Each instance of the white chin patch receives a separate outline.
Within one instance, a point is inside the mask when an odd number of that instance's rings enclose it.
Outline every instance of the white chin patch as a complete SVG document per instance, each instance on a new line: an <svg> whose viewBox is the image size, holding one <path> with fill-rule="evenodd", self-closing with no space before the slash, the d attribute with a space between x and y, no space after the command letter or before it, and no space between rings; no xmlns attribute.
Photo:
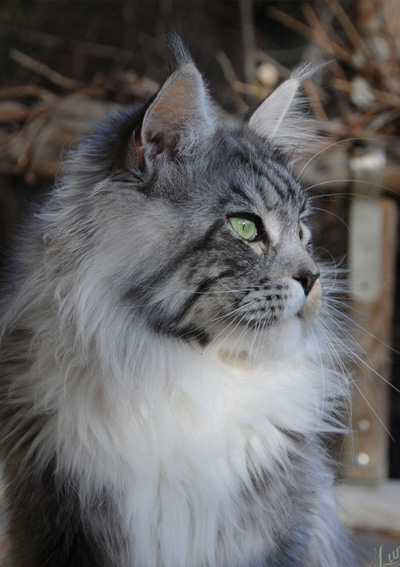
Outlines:
<svg viewBox="0 0 400 567"><path fill-rule="evenodd" d="M301 320L296 314L284 320L277 324L274 328L276 335L275 339L274 352L276 358L285 358L295 356L304 344L304 328Z"/></svg>
<svg viewBox="0 0 400 567"><path fill-rule="evenodd" d="M280 321L264 328L260 334L254 333L244 335L240 329L237 333L231 333L228 340L223 341L222 353L221 357L225 363L237 366L243 365L247 367L266 359L271 360L285 359L295 357L302 353L305 345L307 335L303 316L299 316L306 302L306 298L301 284L293 280L290 284L287 302L282 312Z"/></svg>
<svg viewBox="0 0 400 567"><path fill-rule="evenodd" d="M267 332L266 349L269 357L276 359L285 358L295 356L303 348L305 339L304 328L303 322L298 315L305 303L306 298L301 284L293 280L290 284L288 299L282 314L281 321L273 325Z"/></svg>
<svg viewBox="0 0 400 567"><path fill-rule="evenodd" d="M303 288L299 282L292 280L290 283L290 288L288 296L288 299L282 314L282 319L285 320L290 318L299 313L304 305L306 298Z"/></svg>
<svg viewBox="0 0 400 567"><path fill-rule="evenodd" d="M262 349L260 349L260 354L262 358L270 360L287 360L302 354L304 349L305 339L304 326L302 320L296 315L293 316L274 325L267 331Z"/></svg>
<svg viewBox="0 0 400 567"><path fill-rule="evenodd" d="M223 361L230 366L243 367L248 369L266 361L289 359L297 356L303 352L306 336L304 330L304 324L302 320L298 315L294 315L269 327L266 327L260 335L249 335L231 344L225 343L220 351L220 356Z"/></svg>

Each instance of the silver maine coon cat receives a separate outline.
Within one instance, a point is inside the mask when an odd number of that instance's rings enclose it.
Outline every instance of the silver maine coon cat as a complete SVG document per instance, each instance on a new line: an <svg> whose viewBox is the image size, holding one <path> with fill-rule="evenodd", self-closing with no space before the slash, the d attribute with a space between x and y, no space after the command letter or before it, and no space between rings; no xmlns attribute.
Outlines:
<svg viewBox="0 0 400 567"><path fill-rule="evenodd" d="M65 176L19 239L2 303L1 324L1 429L11 545L8 567L357 567L349 540L338 519L331 464L325 444L326 436L340 430L339 413L348 397L348 381L332 349L335 339L326 337L320 272L313 258L307 196L289 167L308 124L295 112L298 86L310 70L298 71L245 118L228 117L212 103L201 76L178 38L170 37L171 73L161 89L146 105L121 114L85 142L71 155Z"/></svg>

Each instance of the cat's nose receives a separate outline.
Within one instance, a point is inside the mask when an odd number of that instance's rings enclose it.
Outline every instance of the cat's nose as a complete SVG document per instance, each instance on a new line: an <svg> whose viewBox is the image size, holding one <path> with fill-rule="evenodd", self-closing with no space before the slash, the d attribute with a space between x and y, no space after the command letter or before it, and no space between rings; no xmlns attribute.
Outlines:
<svg viewBox="0 0 400 567"><path fill-rule="evenodd" d="M313 287L315 283L320 277L320 273L318 272L313 273L308 271L303 271L293 277L293 279L299 282L303 288L305 294L307 297Z"/></svg>

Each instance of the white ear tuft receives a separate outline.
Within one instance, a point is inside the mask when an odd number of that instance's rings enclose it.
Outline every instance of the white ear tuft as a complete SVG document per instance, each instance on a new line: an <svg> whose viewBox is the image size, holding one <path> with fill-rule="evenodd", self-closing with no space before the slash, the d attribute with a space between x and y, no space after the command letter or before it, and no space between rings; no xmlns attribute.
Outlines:
<svg viewBox="0 0 400 567"><path fill-rule="evenodd" d="M310 77L322 65L308 64L295 70L287 81L283 83L268 97L259 105L251 116L248 123L250 128L257 134L271 142L275 146L293 154L299 152L315 138L315 122L302 111L304 104L303 97L298 93L303 81Z"/></svg>

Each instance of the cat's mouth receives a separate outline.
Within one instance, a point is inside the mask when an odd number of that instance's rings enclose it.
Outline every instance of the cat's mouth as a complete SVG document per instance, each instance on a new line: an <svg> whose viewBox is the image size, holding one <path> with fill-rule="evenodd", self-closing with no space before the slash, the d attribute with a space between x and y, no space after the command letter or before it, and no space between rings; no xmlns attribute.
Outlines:
<svg viewBox="0 0 400 567"><path fill-rule="evenodd" d="M274 311L275 315L268 314L268 309L266 305L264 315L260 314L257 319L253 313L249 313L249 318L242 318L241 324L229 329L228 334L223 340L223 347L219 354L222 364L248 371L255 368L260 360L268 356L271 360L289 356L296 356L308 336L307 329L317 318L321 307L322 291L321 283L318 279L308 295L301 294L299 289L295 287L292 294L288 289L287 301L282 304L282 309Z"/></svg>
<svg viewBox="0 0 400 567"><path fill-rule="evenodd" d="M246 351L253 352L259 350L271 352L271 356L282 351L283 348L293 352L307 335L307 329L317 318L321 307L322 291L321 283L319 279L314 284L307 296L302 286L295 281L281 284L281 287L274 290L255 290L244 297L238 305L232 317L224 321L223 327L219 328L217 333L229 350L235 353L233 357L238 363L247 359Z"/></svg>
<svg viewBox="0 0 400 567"><path fill-rule="evenodd" d="M262 328L272 327L294 317L300 319L307 324L312 323L318 315L320 310L322 295L322 287L319 278L314 284L309 294L306 297L299 285L294 286L283 295L278 294L273 297L269 296L265 298L260 298L256 300L256 305L254 305L255 300L251 300L253 306L243 314L242 323L250 329L258 330Z"/></svg>

